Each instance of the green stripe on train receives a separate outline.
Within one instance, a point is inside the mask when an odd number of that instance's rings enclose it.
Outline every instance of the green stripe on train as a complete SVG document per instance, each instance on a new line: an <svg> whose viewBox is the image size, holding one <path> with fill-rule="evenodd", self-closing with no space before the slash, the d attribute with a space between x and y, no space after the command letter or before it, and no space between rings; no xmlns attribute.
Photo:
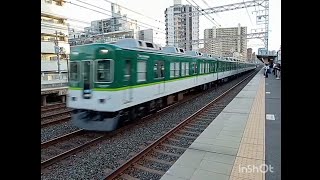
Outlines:
<svg viewBox="0 0 320 180"><path fill-rule="evenodd" d="M92 90L97 91L118 91L127 89L131 89L136 88L149 86L163 83L165 82L165 83L177 81L187 79L194 77L196 76L187 76L189 77L184 77L175 79L171 79L171 80L155 82L146 84L141 84L132 86L128 86L119 88L95 88ZM84 88L75 87L71 87L68 89L73 90L81 90ZM207 74L203 74L197 76L200 76L211 75L214 73L209 73Z"/></svg>

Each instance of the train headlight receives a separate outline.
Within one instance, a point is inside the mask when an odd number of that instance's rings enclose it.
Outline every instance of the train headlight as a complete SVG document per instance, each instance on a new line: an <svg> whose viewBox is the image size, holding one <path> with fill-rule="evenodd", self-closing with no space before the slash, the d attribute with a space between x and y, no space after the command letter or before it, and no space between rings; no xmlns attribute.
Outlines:
<svg viewBox="0 0 320 180"><path fill-rule="evenodd" d="M102 53L105 54L109 53L108 52L108 50L107 49L103 49L99 51Z"/></svg>

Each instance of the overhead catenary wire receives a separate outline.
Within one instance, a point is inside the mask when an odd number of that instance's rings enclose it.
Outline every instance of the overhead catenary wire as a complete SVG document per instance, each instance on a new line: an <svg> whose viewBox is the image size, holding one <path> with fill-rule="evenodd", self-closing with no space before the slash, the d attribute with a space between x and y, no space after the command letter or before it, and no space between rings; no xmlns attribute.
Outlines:
<svg viewBox="0 0 320 180"><path fill-rule="evenodd" d="M107 2L116 4L124 9L128 10L129 11L133 12L142 16L156 21L156 22L160 22L161 23L166 24L166 23L159 20L153 18L140 13L133 10L124 6L117 3L112 2L108 0L103 0Z"/></svg>
<svg viewBox="0 0 320 180"><path fill-rule="evenodd" d="M213 19L215 18L213 18L206 12L201 12L204 11L194 0L190 0L198 7L196 9L201 13L210 21L215 25L220 26L222 26ZM193 5L187 0L186 0L187 2L193 6L195 5ZM198 10L200 9L203 11ZM210 17L205 16L207 15Z"/></svg>
<svg viewBox="0 0 320 180"><path fill-rule="evenodd" d="M108 14L94 9L90 8L77 4L70 2L65 1L67 2L65 3L69 3L76 6L89 10L102 14L110 16L112 16ZM101 8L98 7L94 5L90 5L92 4L82 2L82 3L93 6L94 7L107 11L108 11L108 10ZM150 25L145 23L142 23L147 25L149 26L140 25L142 24L138 25L137 23L137 26L141 27L150 28ZM166 33L155 29L153 29L155 31L163 34L167 34ZM131 21L125 20L123 21L129 22ZM154 27L158 29L160 28L158 27ZM135 20L136 21L135 23L139 22ZM81 2L80 0L77 1ZM127 18L130 19L132 18ZM75 25L70 25L73 26Z"/></svg>
<svg viewBox="0 0 320 180"><path fill-rule="evenodd" d="M204 3L205 4L210 8L212 7L204 0L202 0ZM215 14L220 18L218 14L219 13L213 13ZM217 21L216 22L219 24Z"/></svg>
<svg viewBox="0 0 320 180"><path fill-rule="evenodd" d="M76 6L92 11L94 11L94 12L102 14L107 15L111 17L111 16L113 16L108 14L94 9L81 5L70 2L64 1L67 3L69 3ZM146 26L139 24L138 25L138 21L135 22L139 28L140 27L150 28L150 25L146 23L142 23L148 25L149 26ZM158 30L156 30L161 28L158 27L154 27L158 29L153 29L156 33L154 34L162 33L160 34L165 34L167 33ZM84 3L84 4L90 5L97 8L99 7L92 5L88 3ZM100 9L103 9L102 10L110 12L111 11L106 10L106 9L100 8ZM129 22L131 21L125 20L123 21ZM172 34L170 33L169 33L170 35ZM163 40L163 38L160 39ZM130 19L132 18L127 18ZM140 23L141 23L143 22L139 22ZM163 44L162 42L161 44Z"/></svg>
<svg viewBox="0 0 320 180"><path fill-rule="evenodd" d="M253 27L253 22L252 21L249 13L248 10L247 6L245 4L247 14L249 18L251 24ZM243 1L243 3L245 3L244 0Z"/></svg>
<svg viewBox="0 0 320 180"><path fill-rule="evenodd" d="M67 2L69 3L83 8L93 11L94 11L98 13L100 13L105 15L112 16L110 15L100 11L98 11L94 9L90 8L77 4L71 2ZM76 1L78 1L92 6L103 10L105 11L109 11L108 10L98 7L88 3L83 2L79 0ZM139 25L137 26L143 27L150 28L147 26ZM163 32L159 31L155 29L155 31L157 31L163 34L166 34ZM180 41L183 42L189 42L190 40L186 40L184 41ZM145 24L150 26L149 24L143 23ZM131 21L123 20L129 22ZM158 28L159 30L159 27L155 27ZM194 41L191 40L193 43ZM130 19L132 18L127 18ZM137 22L136 19L135 21Z"/></svg>
<svg viewBox="0 0 320 180"><path fill-rule="evenodd" d="M108 10L94 5L89 3L84 2L80 0L75 0L77 1L90 6L103 10L108 12L112 12ZM127 17L125 18L130 19L136 22L137 23L143 24L148 26L151 27L158 29L159 29L161 28L145 23L144 23L140 21L138 21L134 19ZM83 8L90 9L99 13L106 14L104 15L113 16L96 10L89 8L85 7ZM115 13L116 14L123 16L121 14ZM164 33L166 32L162 32L158 30L159 32ZM129 22L131 21L125 20L123 20ZM74 4L75 3L69 2L70 3ZM76 5L78 5L77 3Z"/></svg>

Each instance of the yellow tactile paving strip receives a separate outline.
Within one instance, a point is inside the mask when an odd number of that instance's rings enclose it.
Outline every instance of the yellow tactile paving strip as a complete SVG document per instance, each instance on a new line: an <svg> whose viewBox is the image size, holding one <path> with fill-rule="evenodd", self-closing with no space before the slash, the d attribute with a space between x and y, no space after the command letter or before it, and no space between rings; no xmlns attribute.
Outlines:
<svg viewBox="0 0 320 180"><path fill-rule="evenodd" d="M265 178L265 142L265 79L261 75L260 81L259 88L252 107L250 112L246 126L237 155L230 177L230 180L264 180Z"/></svg>

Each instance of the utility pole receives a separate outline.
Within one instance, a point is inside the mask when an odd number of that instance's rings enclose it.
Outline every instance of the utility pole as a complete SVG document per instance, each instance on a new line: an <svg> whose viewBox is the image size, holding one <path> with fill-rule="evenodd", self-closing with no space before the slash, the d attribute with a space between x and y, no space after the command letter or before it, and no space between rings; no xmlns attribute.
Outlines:
<svg viewBox="0 0 320 180"><path fill-rule="evenodd" d="M61 75L60 64L60 49L58 43L58 33L56 30L55 36L56 34L55 43L55 52L57 55L57 62L58 64L57 63L58 67L59 79L61 79Z"/></svg>

